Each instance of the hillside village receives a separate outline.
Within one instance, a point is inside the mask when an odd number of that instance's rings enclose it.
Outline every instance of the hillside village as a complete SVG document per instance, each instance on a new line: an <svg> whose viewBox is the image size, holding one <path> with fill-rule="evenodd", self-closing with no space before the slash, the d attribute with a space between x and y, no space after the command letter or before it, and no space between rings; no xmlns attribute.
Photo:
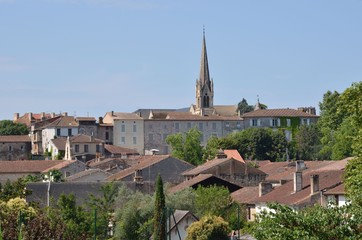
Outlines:
<svg viewBox="0 0 362 240"><path fill-rule="evenodd" d="M2 184L32 175L46 177L41 181L27 183L26 189L32 191L26 198L27 202L37 202L42 208L51 205L50 199L57 200L63 194L74 194L77 203L82 204L90 193L100 197L102 185L111 182L116 184L123 183L132 190L152 195L155 191L155 184L158 174L169 187L166 192L173 194L188 189L195 189L199 187L220 186L225 187L230 193L233 201L243 206L245 213L245 221L254 221L257 215L268 208L267 204L276 202L298 210L317 204L326 207L332 200L338 206L345 206L347 202L343 176L347 165L351 157L337 161L329 160L306 160L286 158L282 161L275 162L268 159L258 159L246 158L243 152L233 149L218 149L214 157L196 166L185 160L173 156L172 148L166 141L168 136L180 133L185 133L194 128L201 132L200 143L204 148L212 137L222 138L234 133L253 128L266 128L282 132L289 143L300 126L309 126L317 123L319 118L314 107L274 109L263 108L258 99L252 111L242 113L237 105L214 105L214 83L210 75L204 34L202 44L200 74L196 83L195 102L188 107L181 109L138 109L133 112L108 111L102 116L72 116L67 113L14 113L13 123L25 124L29 131L29 135L14 135L0 136L0 180ZM185 209L178 209L175 214L177 220L169 230L174 240L180 232L178 228L183 229L181 238L185 239L187 227L191 224L187 219L197 222L197 217ZM61 174L62 182L55 182L50 173L55 170Z"/></svg>

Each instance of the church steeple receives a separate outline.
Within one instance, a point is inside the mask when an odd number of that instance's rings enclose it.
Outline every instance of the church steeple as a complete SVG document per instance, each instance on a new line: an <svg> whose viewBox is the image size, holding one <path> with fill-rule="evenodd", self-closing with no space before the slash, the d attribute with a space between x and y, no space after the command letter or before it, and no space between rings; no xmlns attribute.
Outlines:
<svg viewBox="0 0 362 240"><path fill-rule="evenodd" d="M201 55L200 74L199 78L196 82L196 108L195 110L197 114L204 115L208 115L212 114L213 110L213 101L214 93L213 80L211 79L210 78L208 62L206 46L205 34L205 30L203 30L202 51Z"/></svg>
<svg viewBox="0 0 362 240"><path fill-rule="evenodd" d="M202 52L201 56L200 73L199 79L204 87L206 84L211 90L211 84L209 72L208 62L206 45L205 34L205 29L203 32Z"/></svg>

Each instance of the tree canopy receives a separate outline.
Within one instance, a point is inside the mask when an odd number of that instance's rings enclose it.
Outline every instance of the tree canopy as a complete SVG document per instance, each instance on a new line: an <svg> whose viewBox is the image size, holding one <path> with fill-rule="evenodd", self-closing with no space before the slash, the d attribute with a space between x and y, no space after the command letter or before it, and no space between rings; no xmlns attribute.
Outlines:
<svg viewBox="0 0 362 240"><path fill-rule="evenodd" d="M21 123L14 123L13 121L9 120L1 120L0 123L0 135L25 135L29 134L29 131L26 125Z"/></svg>
<svg viewBox="0 0 362 240"><path fill-rule="evenodd" d="M205 216L198 221L191 224L189 228L187 230L187 235L186 240L227 240L229 239L228 234L230 229L229 228L228 223L222 218L217 216L207 215L209 216Z"/></svg>
<svg viewBox="0 0 362 240"><path fill-rule="evenodd" d="M171 154L175 157L186 161L194 165L202 164L203 160L203 148L200 140L202 133L196 128L191 128L186 134L180 133L169 135L166 139L166 143L170 145L172 150Z"/></svg>

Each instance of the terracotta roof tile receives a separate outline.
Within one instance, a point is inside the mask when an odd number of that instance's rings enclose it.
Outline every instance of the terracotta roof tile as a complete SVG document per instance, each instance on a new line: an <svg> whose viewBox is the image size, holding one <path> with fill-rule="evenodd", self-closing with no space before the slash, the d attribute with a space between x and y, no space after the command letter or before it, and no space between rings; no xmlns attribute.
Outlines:
<svg viewBox="0 0 362 240"><path fill-rule="evenodd" d="M104 141L100 139L96 138L93 137L88 135L83 134L80 134L70 137L70 141L73 143L103 143Z"/></svg>
<svg viewBox="0 0 362 240"><path fill-rule="evenodd" d="M238 151L234 149L229 149L231 150L223 150L225 154L226 154L228 158L232 158L236 160L238 160L244 163L246 162L244 160Z"/></svg>
<svg viewBox="0 0 362 240"><path fill-rule="evenodd" d="M105 147L106 150L112 154L127 154L125 155L132 154L138 154L138 152L136 150L128 148L112 145L106 144Z"/></svg>
<svg viewBox="0 0 362 240"><path fill-rule="evenodd" d="M72 116L62 116L58 118L57 119L46 126L47 128L58 127L78 127L79 125L76 121L74 117Z"/></svg>
<svg viewBox="0 0 362 240"><path fill-rule="evenodd" d="M288 109L261 109L242 114L241 116L242 118L261 117L299 117L314 118L318 118L319 116L303 112L304 111L292 109L286 108Z"/></svg>
<svg viewBox="0 0 362 240"><path fill-rule="evenodd" d="M257 186L246 186L248 187L243 187L243 188L232 193L231 194L232 199L240 203L245 204L254 204L255 200L259 197L259 187Z"/></svg>
<svg viewBox="0 0 362 240"><path fill-rule="evenodd" d="M0 142L31 142L30 136L28 135L9 135L5 136L0 136Z"/></svg>
<svg viewBox="0 0 362 240"><path fill-rule="evenodd" d="M0 161L0 173L40 173L50 168L57 166L57 165L68 164L67 162L71 162L72 161L56 160L25 160L21 161Z"/></svg>
<svg viewBox="0 0 362 240"><path fill-rule="evenodd" d="M311 191L310 186L310 175L315 174L319 174L319 189L322 190L328 188L333 187L341 183L343 178L344 170L338 170L334 171L312 172L303 174L303 186L302 191L294 192L294 185L293 181L289 181L281 186L277 187L272 191L256 199L256 202L276 202L292 206L305 205L310 204L310 196Z"/></svg>
<svg viewBox="0 0 362 240"><path fill-rule="evenodd" d="M65 150L66 142L66 137L58 137L54 139L49 140L55 145L55 147L59 150L65 151L63 150Z"/></svg>
<svg viewBox="0 0 362 240"><path fill-rule="evenodd" d="M117 112L113 112L113 114L112 116L112 112L107 112L107 116L108 115L114 119L114 120L118 119L120 120L124 119L133 120L141 120L142 118L137 114L133 113Z"/></svg>
<svg viewBox="0 0 362 240"><path fill-rule="evenodd" d="M330 189L324 192L324 195L344 195L345 193L345 188L343 183L342 183L338 185L337 186Z"/></svg>

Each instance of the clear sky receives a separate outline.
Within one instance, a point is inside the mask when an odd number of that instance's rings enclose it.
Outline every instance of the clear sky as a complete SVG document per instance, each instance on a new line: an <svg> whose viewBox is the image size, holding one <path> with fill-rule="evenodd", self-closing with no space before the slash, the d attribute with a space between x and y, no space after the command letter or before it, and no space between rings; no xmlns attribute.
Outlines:
<svg viewBox="0 0 362 240"><path fill-rule="evenodd" d="M0 0L0 119L12 119L15 112L22 114L26 112L67 112L71 115L100 117L109 111L132 112L139 108L178 108L189 107L195 100L195 82L199 75L203 26L205 25L210 74L214 81L215 92L214 105L236 105L243 97L251 104L255 104L259 94L260 101L270 108L295 108L303 106L318 106L325 92L329 90L341 92L353 83L362 80L362 0L343 1L339 0L237 0L233 1L189 0L176 1L142 0Z"/></svg>

